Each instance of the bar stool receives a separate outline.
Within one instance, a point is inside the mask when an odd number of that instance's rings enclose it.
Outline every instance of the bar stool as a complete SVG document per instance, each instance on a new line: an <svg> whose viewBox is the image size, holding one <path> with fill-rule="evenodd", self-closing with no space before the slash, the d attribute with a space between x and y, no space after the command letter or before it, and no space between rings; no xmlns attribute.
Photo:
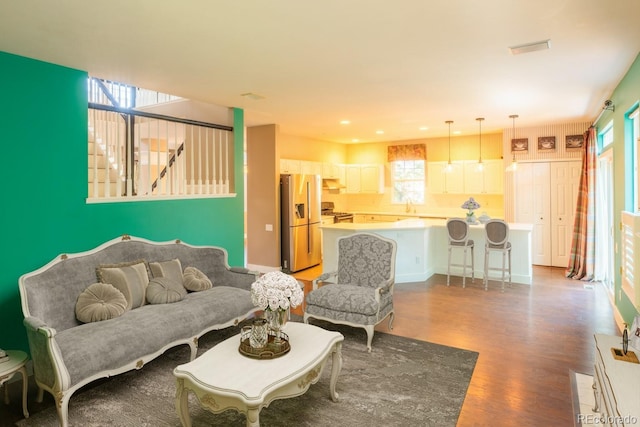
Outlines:
<svg viewBox="0 0 640 427"><path fill-rule="evenodd" d="M511 244L508 240L509 236L509 226L505 221L497 219L491 219L485 225L485 232L486 238L485 249L484 272L484 281L485 291L488 287L489 271L501 271L502 288L502 292L504 292L506 274L508 278L508 283L511 287ZM489 258L491 251L502 252L502 267L490 267ZM505 265L508 259L508 266Z"/></svg>
<svg viewBox="0 0 640 427"><path fill-rule="evenodd" d="M474 256L473 252L474 248L474 241L468 238L469 236L469 225L465 220L457 218L452 218L447 220L446 224L448 235L448 257L447 280L447 287L450 283L450 270L452 266L463 268L463 288L465 287L467 263L467 255L469 248L471 251L471 273L472 283L474 280ZM463 249L463 264L452 263L452 249L459 248Z"/></svg>

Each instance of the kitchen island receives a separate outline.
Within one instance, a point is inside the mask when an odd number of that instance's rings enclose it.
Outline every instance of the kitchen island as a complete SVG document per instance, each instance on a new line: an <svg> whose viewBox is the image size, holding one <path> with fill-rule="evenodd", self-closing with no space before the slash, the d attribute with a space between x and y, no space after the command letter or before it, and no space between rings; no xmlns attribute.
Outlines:
<svg viewBox="0 0 640 427"><path fill-rule="evenodd" d="M397 244L396 269L396 283L424 281L434 274L446 274L448 261L446 220L438 219L408 219L394 222L366 223L336 223L321 226L323 237L323 272L335 271L337 266L337 239L341 236L364 232L374 233L395 240ZM532 281L531 224L511 223L509 239L512 245L512 282L531 285ZM485 236L484 225L470 225L470 238L475 241L474 258L476 279L482 280L484 267L484 256ZM489 264L496 266L501 264L501 256L493 251ZM452 263L462 263L462 251L453 251ZM462 267L452 267L451 274L459 277L462 273Z"/></svg>

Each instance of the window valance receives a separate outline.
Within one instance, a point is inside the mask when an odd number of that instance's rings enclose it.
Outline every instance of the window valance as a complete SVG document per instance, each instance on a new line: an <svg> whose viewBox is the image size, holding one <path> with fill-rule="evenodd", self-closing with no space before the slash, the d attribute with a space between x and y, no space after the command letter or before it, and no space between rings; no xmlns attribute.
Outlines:
<svg viewBox="0 0 640 427"><path fill-rule="evenodd" d="M406 144L404 145L398 145L388 146L388 162L403 160L426 160L426 144Z"/></svg>

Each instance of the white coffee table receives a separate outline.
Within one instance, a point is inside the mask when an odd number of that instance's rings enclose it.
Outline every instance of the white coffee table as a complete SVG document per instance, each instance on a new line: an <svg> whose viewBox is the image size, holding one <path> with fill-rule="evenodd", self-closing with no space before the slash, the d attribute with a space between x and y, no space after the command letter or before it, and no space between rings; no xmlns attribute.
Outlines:
<svg viewBox="0 0 640 427"><path fill-rule="evenodd" d="M240 337L236 335L220 343L191 362L176 367L173 372L177 379L176 408L183 426L187 427L191 426L188 404L188 391L194 392L203 407L214 413L221 413L229 408L246 414L246 425L253 427L259 426L259 411L274 400L295 397L303 394L318 381L328 358L332 356L332 367L330 381L330 396L334 402L338 400L336 385L342 364L341 347L344 338L342 334L326 330L309 324L290 322L284 326L284 331L289 337L291 349L286 355L274 359L264 360L252 359L239 353Z"/></svg>

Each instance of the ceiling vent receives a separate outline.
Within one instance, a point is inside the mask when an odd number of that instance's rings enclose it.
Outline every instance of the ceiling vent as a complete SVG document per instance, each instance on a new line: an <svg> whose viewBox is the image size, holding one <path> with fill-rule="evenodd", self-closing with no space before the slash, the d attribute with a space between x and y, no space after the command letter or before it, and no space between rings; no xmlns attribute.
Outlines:
<svg viewBox="0 0 640 427"><path fill-rule="evenodd" d="M548 40L541 41L525 44L509 47L509 50L512 55L516 55L526 53L542 50L546 50L550 48L550 39L546 39Z"/></svg>
<svg viewBox="0 0 640 427"><path fill-rule="evenodd" d="M241 96L254 101L258 101L264 99L265 99L265 97L261 95L253 93L242 93Z"/></svg>

